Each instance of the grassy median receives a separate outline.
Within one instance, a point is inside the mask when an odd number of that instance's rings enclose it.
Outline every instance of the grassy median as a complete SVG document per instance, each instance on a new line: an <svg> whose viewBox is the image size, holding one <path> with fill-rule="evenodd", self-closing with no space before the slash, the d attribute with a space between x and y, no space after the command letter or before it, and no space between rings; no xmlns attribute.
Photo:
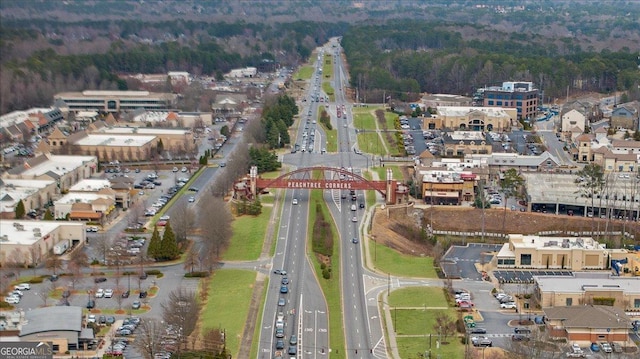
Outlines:
<svg viewBox="0 0 640 359"><path fill-rule="evenodd" d="M236 217L232 224L233 234L228 248L223 255L223 260L231 261L236 260L254 260L258 259L261 253L265 237L266 232L273 208L272 206L263 206L261 214L257 216L247 215Z"/></svg>
<svg viewBox="0 0 640 359"><path fill-rule="evenodd" d="M345 349L341 299L340 276L340 262L339 239L339 234L331 218L330 212L324 200L322 190L312 190L310 195L309 234L310 241L313 236L313 227L317 218L316 209L317 204L322 212L322 216L330 223L330 229L335 239L333 242L333 249L331 259L331 279L323 279L321 264L317 255L313 252L308 252L311 257L320 286L323 291L327 303L329 318L329 345L332 351L331 358L346 358Z"/></svg>

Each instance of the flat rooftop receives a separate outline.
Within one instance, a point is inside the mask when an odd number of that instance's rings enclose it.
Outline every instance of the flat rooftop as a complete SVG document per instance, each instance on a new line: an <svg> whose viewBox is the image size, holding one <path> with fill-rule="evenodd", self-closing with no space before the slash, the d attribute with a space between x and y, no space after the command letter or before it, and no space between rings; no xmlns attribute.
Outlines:
<svg viewBox="0 0 640 359"><path fill-rule="evenodd" d="M95 161L97 157L93 156L78 156L58 155L46 154L47 160L32 167L26 168L21 173L22 176L33 176L37 177L45 174L49 172L53 172L59 176L61 176L83 165L88 162Z"/></svg>
<svg viewBox="0 0 640 359"><path fill-rule="evenodd" d="M438 115L445 116L452 116L459 117L468 115L471 112L475 112L477 111L482 112L489 116L494 117L505 117L510 118L506 111L500 107L484 107L462 106L438 106L437 111Z"/></svg>
<svg viewBox="0 0 640 359"><path fill-rule="evenodd" d="M153 141L157 136L129 136L117 134L112 135L106 134L89 134L73 143L76 145L87 146L103 146L126 147L140 147Z"/></svg>
<svg viewBox="0 0 640 359"><path fill-rule="evenodd" d="M449 137L453 140L457 141L460 140L469 140L484 141L485 139L484 133L479 131L454 131L450 133L449 132Z"/></svg>
<svg viewBox="0 0 640 359"><path fill-rule="evenodd" d="M569 250L574 249L585 249L589 250L598 249L605 249L605 247L590 237L579 238L573 237L543 237L532 235L511 234L509 237L510 244L518 248L529 248L542 249L546 248L561 249L565 249Z"/></svg>
<svg viewBox="0 0 640 359"><path fill-rule="evenodd" d="M56 98L94 98L98 99L107 98L148 98L146 99L155 98L173 98L177 96L170 93L157 93L146 91L108 91L88 90L80 92L65 92L59 93L54 96Z"/></svg>
<svg viewBox="0 0 640 359"><path fill-rule="evenodd" d="M52 232L61 226L84 226L84 222L72 222L46 221L40 220L36 221L32 220L0 220L0 235L7 235L7 241L1 240L0 243L5 244L31 245L42 237ZM34 234L34 229L39 229L41 235L37 237Z"/></svg>
<svg viewBox="0 0 640 359"><path fill-rule="evenodd" d="M574 276L535 276L533 277L542 292L554 292L581 293L585 291L623 291L626 293L635 293L640 294L640 277L621 277L610 275L609 273L581 272L574 272Z"/></svg>
<svg viewBox="0 0 640 359"><path fill-rule="evenodd" d="M188 129L162 128L136 127L105 127L101 129L96 133L105 134L140 135L153 135L157 136L166 135L183 135L187 134L192 131Z"/></svg>
<svg viewBox="0 0 640 359"><path fill-rule="evenodd" d="M54 205L66 204L81 203L90 203L95 200L102 198L109 198L109 196L105 194L100 194L93 192L70 192L57 200L54 201Z"/></svg>
<svg viewBox="0 0 640 359"><path fill-rule="evenodd" d="M556 173L542 173L538 172L532 173L525 172L521 174L526 180L527 193L529 194L531 203L551 203L579 205L587 207L591 207L591 199L580 196L580 189L575 182L578 177L577 175ZM596 207L633 208L637 208L637 203L622 200L622 194L628 194L627 197L631 197L638 185L634 174L626 176L618 175L607 181L608 192L612 194L619 193L618 200L614 200L611 195L609 199L602 198L602 201L596 198L593 204ZM636 194L636 202L638 198Z"/></svg>
<svg viewBox="0 0 640 359"><path fill-rule="evenodd" d="M83 179L68 189L71 192L94 192L104 188L111 188L111 182L106 179Z"/></svg>

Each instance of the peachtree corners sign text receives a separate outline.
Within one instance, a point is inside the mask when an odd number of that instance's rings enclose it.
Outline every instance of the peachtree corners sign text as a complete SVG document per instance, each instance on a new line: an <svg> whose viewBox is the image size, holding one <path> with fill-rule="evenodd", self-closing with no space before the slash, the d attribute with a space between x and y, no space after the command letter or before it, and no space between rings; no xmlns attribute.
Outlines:
<svg viewBox="0 0 640 359"><path fill-rule="evenodd" d="M0 342L0 358L7 359L53 359L52 342Z"/></svg>

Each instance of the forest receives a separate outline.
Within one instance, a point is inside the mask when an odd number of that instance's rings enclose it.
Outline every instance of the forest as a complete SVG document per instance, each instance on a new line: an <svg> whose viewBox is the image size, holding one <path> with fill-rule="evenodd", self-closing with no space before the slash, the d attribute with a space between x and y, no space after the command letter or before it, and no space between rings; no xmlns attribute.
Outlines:
<svg viewBox="0 0 640 359"><path fill-rule="evenodd" d="M129 85L119 77L124 74L183 71L220 78L222 73L234 68L259 64L263 60L273 60L285 66L295 67L305 62L315 48L335 36L340 36L350 68L351 86L358 88L359 101L378 101L385 94L402 99L415 98L419 92L471 94L476 88L511 80L532 81L543 91L546 102L577 92L597 91L603 93L628 90L630 99L638 99L640 32L640 4L635 2L551 1L486 0L481 7L474 1L380 1L354 2L343 0L327 2L302 1L288 2L266 0L250 2L185 0L157 2L152 8L139 1L120 0L112 1L52 2L35 0L26 2L0 2L0 113L36 106L49 106L55 92L89 89L127 89Z"/></svg>
<svg viewBox="0 0 640 359"><path fill-rule="evenodd" d="M561 47L542 38L523 38L518 34L502 34L501 39L491 40L465 39L457 32L450 30L451 26L414 21L392 21L383 25L352 26L344 35L342 42L350 68L351 83L358 88L364 103L370 100L379 101L381 89L396 98L405 99L422 92L472 95L476 89L485 86L498 85L503 81L533 81L544 93L546 101L565 96L568 91L611 93L615 91L631 90L631 99L638 99L638 86L640 79L638 53L627 50L614 51L604 50L599 52L582 50L579 45L568 43ZM492 31L477 26L476 33Z"/></svg>

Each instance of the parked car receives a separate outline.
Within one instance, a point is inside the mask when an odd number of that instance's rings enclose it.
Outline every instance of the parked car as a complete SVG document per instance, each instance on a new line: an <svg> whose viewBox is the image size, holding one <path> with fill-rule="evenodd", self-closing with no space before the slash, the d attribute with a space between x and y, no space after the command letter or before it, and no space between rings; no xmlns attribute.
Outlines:
<svg viewBox="0 0 640 359"><path fill-rule="evenodd" d="M131 291L127 290L123 292L121 296L123 297L121 298L128 298L130 294L130 292Z"/></svg>
<svg viewBox="0 0 640 359"><path fill-rule="evenodd" d="M95 298L103 298L104 296L104 290L101 288L100 288L96 290L95 294Z"/></svg>
<svg viewBox="0 0 640 359"><path fill-rule="evenodd" d="M591 351L595 352L599 352L600 350L600 348L597 343L592 343L590 347Z"/></svg>
<svg viewBox="0 0 640 359"><path fill-rule="evenodd" d="M613 350L610 344L606 342L604 342L600 344L601 347L603 352L608 353L612 353L613 351Z"/></svg>
<svg viewBox="0 0 640 359"><path fill-rule="evenodd" d="M4 298L4 300L5 302L11 304L18 304L20 302L20 298L15 296L8 296Z"/></svg>
<svg viewBox="0 0 640 359"><path fill-rule="evenodd" d="M529 336L522 334L514 334L511 339L513 340L511 341L528 341L530 340Z"/></svg>
<svg viewBox="0 0 640 359"><path fill-rule="evenodd" d="M96 321L96 315L94 314L89 314L87 318L87 322L90 323L95 323Z"/></svg>
<svg viewBox="0 0 640 359"><path fill-rule="evenodd" d="M474 327L476 328L472 328L471 331L472 334L486 334L487 332L488 331L484 328L478 327Z"/></svg>
<svg viewBox="0 0 640 359"><path fill-rule="evenodd" d="M88 301L86 307L88 309L93 309L95 306L95 301L91 299L89 300Z"/></svg>
<svg viewBox="0 0 640 359"><path fill-rule="evenodd" d="M26 290L30 290L30 284L28 283L22 283L17 285L13 288L15 289L23 291Z"/></svg>
<svg viewBox="0 0 640 359"><path fill-rule="evenodd" d="M52 274L49 278L50 281L53 282L57 281L59 278L59 276L55 274L53 276Z"/></svg>
<svg viewBox="0 0 640 359"><path fill-rule="evenodd" d="M94 283L99 283L106 282L107 280L107 278L103 277L98 277L94 278Z"/></svg>
<svg viewBox="0 0 640 359"><path fill-rule="evenodd" d="M139 296L139 298L146 298L148 294L147 291L140 291Z"/></svg>
<svg viewBox="0 0 640 359"><path fill-rule="evenodd" d="M141 306L141 302L137 300L132 303L132 309L140 309Z"/></svg>
<svg viewBox="0 0 640 359"><path fill-rule="evenodd" d="M104 297L107 298L112 298L113 296L113 289L106 289L104 292Z"/></svg>
<svg viewBox="0 0 640 359"><path fill-rule="evenodd" d="M505 303L501 303L500 306L503 309L516 309L517 307L515 303L513 302L509 302Z"/></svg>

